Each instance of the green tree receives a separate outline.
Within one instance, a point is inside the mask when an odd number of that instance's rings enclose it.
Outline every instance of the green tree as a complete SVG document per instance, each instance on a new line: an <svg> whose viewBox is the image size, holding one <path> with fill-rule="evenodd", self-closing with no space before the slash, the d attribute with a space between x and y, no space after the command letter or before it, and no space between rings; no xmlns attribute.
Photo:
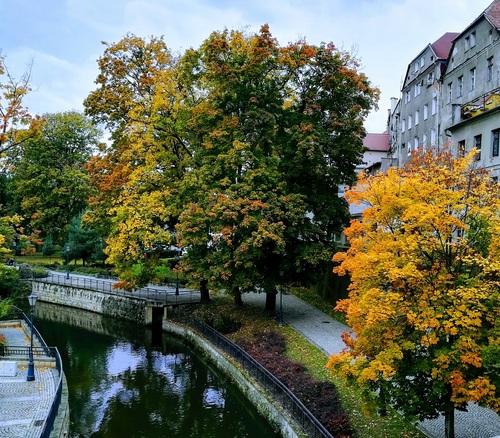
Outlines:
<svg viewBox="0 0 500 438"><path fill-rule="evenodd" d="M241 304L240 292L260 287L268 293L267 309L272 312L275 306L276 286L287 279L302 279L328 267L334 246L333 236L347 220L347 205L337 196L339 184L351 182L362 154L363 120L376 100L377 94L364 75L358 72L355 60L330 45L312 46L302 41L281 48L269 32L268 26L263 26L258 34L249 35L236 31L214 32L198 50L189 50L181 61L185 85L200 95L190 111L192 116L187 125L195 164L183 181L187 206L182 213L177 227L181 246L188 248L183 263L184 269L208 280L212 286L233 292L237 303Z"/></svg>
<svg viewBox="0 0 500 438"><path fill-rule="evenodd" d="M454 438L454 409L464 409L470 400L500 411L500 389L498 375L500 351L500 252L500 185L492 180L486 171L474 168L473 152L468 157L455 159L446 151L434 156L431 152L414 158L408 166L402 169L390 168L388 173L371 176L362 175L356 187L347 193L350 202L367 205L362 222L354 221L346 231L350 246L347 252L335 254L334 261L341 263L336 269L339 274L350 273L352 282L348 299L340 302L338 308L346 312L348 324L354 333L343 335L349 349L330 359L329 364L370 390L377 390L382 403L388 403L408 415L422 419L445 415L446 438Z"/></svg>
<svg viewBox="0 0 500 438"><path fill-rule="evenodd" d="M206 291L208 287L225 289L234 294L237 303L241 303L241 292L256 288L264 289L275 300L277 286L284 278L301 277L312 266L326 265L333 250L333 231L338 231L346 216L347 205L338 199L336 184L353 181L355 165L361 160L363 130L361 123L378 96L364 75L358 72L356 62L330 45L312 46L302 42L281 48L264 25L259 34L249 35L235 31L214 32L198 50L189 49L180 59L174 58L161 39L152 38L148 41L129 35L117 44L108 45L99 62L101 72L97 79L98 89L90 94L85 103L87 113L112 131L113 143L89 164L90 175L100 193L91 201L91 211L86 216L93 224L101 223L106 231L108 261L115 265L126 285L133 287L151 279L159 262L162 249L177 240L187 251L180 266ZM139 263L141 270L131 269Z"/></svg>
<svg viewBox="0 0 500 438"><path fill-rule="evenodd" d="M69 229L68 243L70 251L69 258L72 260L82 260L84 267L87 261L103 261L105 257L103 253L103 241L97 230L87 227L82 226L83 211L71 221Z"/></svg>
<svg viewBox="0 0 500 438"><path fill-rule="evenodd" d="M44 122L37 137L29 139L20 145L19 153L11 156L12 172L11 188L14 200L21 213L30 219L30 223L33 228L42 230L42 235L51 235L57 243L67 235L70 220L86 207L89 198L93 193L88 174L84 166L99 146L101 132L92 125L90 121L81 114L73 111L64 113L48 114L44 115Z"/></svg>

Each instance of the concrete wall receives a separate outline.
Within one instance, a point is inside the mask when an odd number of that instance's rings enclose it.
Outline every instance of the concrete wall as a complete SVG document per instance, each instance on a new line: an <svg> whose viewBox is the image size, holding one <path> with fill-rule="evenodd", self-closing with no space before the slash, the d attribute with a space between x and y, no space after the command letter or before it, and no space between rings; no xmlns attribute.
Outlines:
<svg viewBox="0 0 500 438"><path fill-rule="evenodd" d="M151 314L151 308L146 301L137 299L131 296L130 298L121 296L112 295L100 292L60 285L55 285L33 281L32 291L37 295L40 301L48 302L65 306L73 307L98 313L117 318L123 319L141 324L146 324L150 322Z"/></svg>
<svg viewBox="0 0 500 438"><path fill-rule="evenodd" d="M279 431L283 438L300 438L306 436L297 432L301 428L297 425L294 425L294 421L281 410L279 410L259 387L251 381L247 379L246 375L224 355L197 334L186 327L177 325L167 321L163 321L163 329L168 332L173 333L186 339L194 348L202 350L210 361L219 369L229 376L233 384L235 384L242 393L256 408L261 415L263 415L275 430Z"/></svg>

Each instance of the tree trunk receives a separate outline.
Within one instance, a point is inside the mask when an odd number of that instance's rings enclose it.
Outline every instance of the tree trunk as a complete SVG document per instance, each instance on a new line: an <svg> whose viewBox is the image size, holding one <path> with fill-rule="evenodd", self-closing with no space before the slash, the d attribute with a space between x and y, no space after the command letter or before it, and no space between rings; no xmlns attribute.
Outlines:
<svg viewBox="0 0 500 438"><path fill-rule="evenodd" d="M274 288L270 291L266 291L265 312L265 314L271 317L275 317L276 315L276 302L277 292L276 288Z"/></svg>
<svg viewBox="0 0 500 438"><path fill-rule="evenodd" d="M455 438L454 420L455 408L454 404L451 400L452 394L452 390L451 385L448 385L447 392L448 392L447 397L448 400L445 412L445 438Z"/></svg>
<svg viewBox="0 0 500 438"><path fill-rule="evenodd" d="M243 303L241 293L239 287L235 287L233 290L233 302L235 306L235 307L239 308L243 307Z"/></svg>
<svg viewBox="0 0 500 438"><path fill-rule="evenodd" d="M454 416L455 410L453 406L452 407L448 409L445 413L445 438L455 438L454 421Z"/></svg>
<svg viewBox="0 0 500 438"><path fill-rule="evenodd" d="M209 303L210 301L210 297L208 287L208 281L203 279L200 283L200 303L205 304Z"/></svg>

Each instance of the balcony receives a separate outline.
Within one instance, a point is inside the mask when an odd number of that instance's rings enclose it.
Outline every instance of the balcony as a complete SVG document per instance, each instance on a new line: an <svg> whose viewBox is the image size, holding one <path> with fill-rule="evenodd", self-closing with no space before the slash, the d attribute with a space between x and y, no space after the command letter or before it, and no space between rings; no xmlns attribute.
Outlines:
<svg viewBox="0 0 500 438"><path fill-rule="evenodd" d="M500 106L500 88L498 88L473 100L473 101L468 102L460 107L460 122L476 117L485 113Z"/></svg>

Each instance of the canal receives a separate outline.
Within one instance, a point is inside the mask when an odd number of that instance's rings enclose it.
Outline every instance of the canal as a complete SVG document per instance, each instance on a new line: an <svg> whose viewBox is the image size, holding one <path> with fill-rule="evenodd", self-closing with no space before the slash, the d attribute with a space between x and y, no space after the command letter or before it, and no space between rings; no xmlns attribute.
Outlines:
<svg viewBox="0 0 500 438"><path fill-rule="evenodd" d="M279 437L255 409L219 371L203 360L202 355L184 344L182 340L165 333L153 333L151 329L104 317L90 312L39 302L35 314L35 324L49 346L56 346L60 352L69 389L70 419L70 437L77 438L150 438L168 437L173 438L202 438Z"/></svg>

